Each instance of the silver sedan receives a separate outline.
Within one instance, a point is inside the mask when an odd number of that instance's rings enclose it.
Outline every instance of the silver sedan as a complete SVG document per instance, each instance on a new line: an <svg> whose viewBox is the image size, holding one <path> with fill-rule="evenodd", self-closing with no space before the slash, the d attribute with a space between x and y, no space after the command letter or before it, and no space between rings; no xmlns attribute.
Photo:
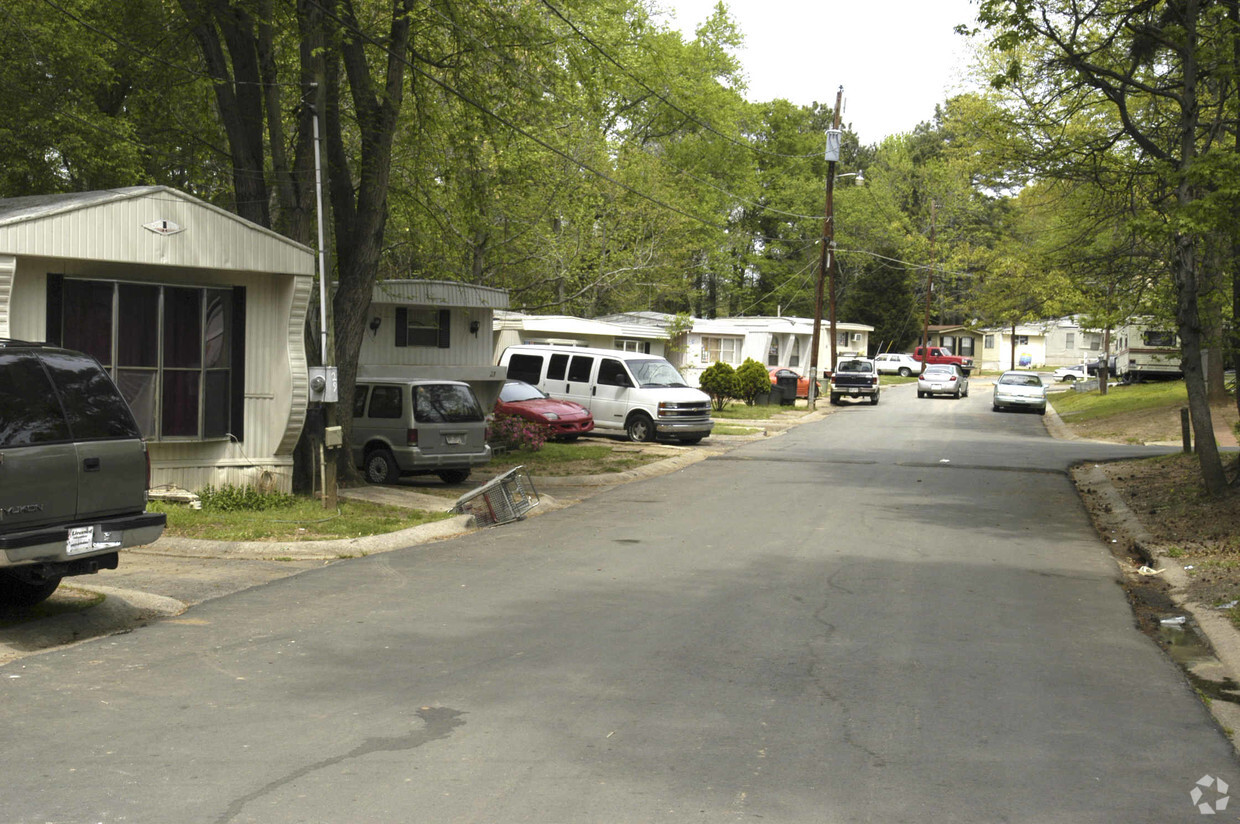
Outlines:
<svg viewBox="0 0 1240 824"><path fill-rule="evenodd" d="M968 397L968 378L955 364L929 364L919 377L917 386L918 398L932 397L937 394L951 395L957 398Z"/></svg>
<svg viewBox="0 0 1240 824"><path fill-rule="evenodd" d="M1014 370L1005 372L1001 375L995 384L993 398L993 407L995 411L1002 411L1006 409L1031 409L1045 415L1047 404L1046 395L1048 389L1036 372Z"/></svg>

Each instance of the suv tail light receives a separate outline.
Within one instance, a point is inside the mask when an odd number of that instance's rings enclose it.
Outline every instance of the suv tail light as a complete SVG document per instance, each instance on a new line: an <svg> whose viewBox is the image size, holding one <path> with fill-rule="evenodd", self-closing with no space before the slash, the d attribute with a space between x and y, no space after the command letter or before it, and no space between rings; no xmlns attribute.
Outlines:
<svg viewBox="0 0 1240 824"><path fill-rule="evenodd" d="M407 446L418 446L418 430L414 429L407 429Z"/></svg>

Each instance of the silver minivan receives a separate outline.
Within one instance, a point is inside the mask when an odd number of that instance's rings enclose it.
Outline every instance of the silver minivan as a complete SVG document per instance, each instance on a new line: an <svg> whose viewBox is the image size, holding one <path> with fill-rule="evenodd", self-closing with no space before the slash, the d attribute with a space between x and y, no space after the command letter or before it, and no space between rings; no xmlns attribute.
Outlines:
<svg viewBox="0 0 1240 824"><path fill-rule="evenodd" d="M370 377L357 379L352 422L353 461L371 483L393 483L402 475L435 474L446 483L460 483L467 479L472 467L488 463L492 452L486 441L486 420L478 400L469 384L459 381Z"/></svg>

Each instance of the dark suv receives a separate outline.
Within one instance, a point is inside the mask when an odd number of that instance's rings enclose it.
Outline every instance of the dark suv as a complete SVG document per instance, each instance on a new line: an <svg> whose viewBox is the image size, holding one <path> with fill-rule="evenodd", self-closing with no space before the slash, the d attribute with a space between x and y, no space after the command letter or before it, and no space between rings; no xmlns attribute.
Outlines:
<svg viewBox="0 0 1240 824"><path fill-rule="evenodd" d="M165 515L145 512L150 469L147 449L131 411L110 377L95 359L84 354L37 343L0 339L0 608L33 605L49 597L64 577L117 568L119 550L153 542L163 533Z"/></svg>

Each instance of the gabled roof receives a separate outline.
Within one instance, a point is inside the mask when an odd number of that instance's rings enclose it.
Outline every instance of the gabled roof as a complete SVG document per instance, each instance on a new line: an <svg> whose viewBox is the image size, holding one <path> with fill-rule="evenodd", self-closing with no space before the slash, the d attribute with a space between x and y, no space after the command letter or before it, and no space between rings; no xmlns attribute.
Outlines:
<svg viewBox="0 0 1240 824"><path fill-rule="evenodd" d="M136 186L109 190L0 199L0 254L150 265L313 275L315 253L304 245L187 194L165 186Z"/></svg>

